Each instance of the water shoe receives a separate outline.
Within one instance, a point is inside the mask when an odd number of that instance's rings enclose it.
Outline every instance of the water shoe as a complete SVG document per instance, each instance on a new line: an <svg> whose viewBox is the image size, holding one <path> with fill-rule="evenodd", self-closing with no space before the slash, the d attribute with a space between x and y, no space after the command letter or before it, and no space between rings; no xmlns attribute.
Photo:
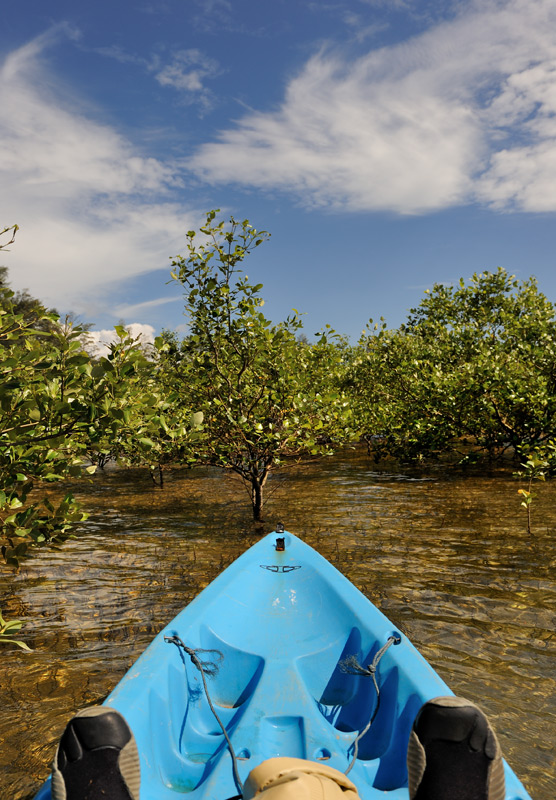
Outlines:
<svg viewBox="0 0 556 800"><path fill-rule="evenodd" d="M97 706L85 709L77 713L68 724L60 740L53 764L51 795L53 800L119 800L139 800L140 769L138 752L134 737L122 715L114 709L106 706Z"/></svg>
<svg viewBox="0 0 556 800"><path fill-rule="evenodd" d="M500 747L493 730L483 712L471 702L459 697L451 696L432 699L423 705L416 718L410 736L407 758L410 800L505 800L504 770Z"/></svg>

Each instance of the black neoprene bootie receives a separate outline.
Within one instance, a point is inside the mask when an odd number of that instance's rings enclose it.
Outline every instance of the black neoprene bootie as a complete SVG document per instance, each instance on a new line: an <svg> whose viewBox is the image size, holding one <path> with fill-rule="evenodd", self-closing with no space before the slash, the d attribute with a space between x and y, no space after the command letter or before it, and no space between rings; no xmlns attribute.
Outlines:
<svg viewBox="0 0 556 800"><path fill-rule="evenodd" d="M138 752L134 737L122 715L114 709L106 706L83 709L69 722L60 740L53 764L51 796L53 800L139 800L140 770Z"/></svg>
<svg viewBox="0 0 556 800"><path fill-rule="evenodd" d="M505 800L504 770L500 747L488 720L478 707L463 698L449 696L436 698L424 704L416 717L410 736L407 758L410 800Z"/></svg>

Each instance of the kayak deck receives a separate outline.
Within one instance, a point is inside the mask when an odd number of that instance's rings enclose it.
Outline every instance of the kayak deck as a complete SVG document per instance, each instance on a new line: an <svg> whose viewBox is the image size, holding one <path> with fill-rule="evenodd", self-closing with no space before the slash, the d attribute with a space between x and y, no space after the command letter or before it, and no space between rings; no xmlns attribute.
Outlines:
<svg viewBox="0 0 556 800"><path fill-rule="evenodd" d="M357 757L349 776L356 785L362 800L374 800L386 792L392 800L408 800L406 758L410 730L417 711L427 699L452 692L403 634L393 628L392 623L325 559L293 535L286 532L266 536L234 562L158 635L105 702L123 713L136 737L141 759L141 800L174 800L180 794L225 800L238 794L229 747L206 698L201 674L184 652L164 637L178 637L190 648L216 652L197 653L201 660L219 662L217 674L206 678L211 700L234 746L241 781L260 762L275 755L305 758L345 771L352 760L354 741L376 711L377 694L371 677L343 672L341 661L353 655L362 666L369 665L391 636L395 639L381 657L375 676L381 692L378 710L369 731L359 740ZM506 764L507 798L527 800L528 795ZM277 540L283 539L284 550L277 549Z"/></svg>

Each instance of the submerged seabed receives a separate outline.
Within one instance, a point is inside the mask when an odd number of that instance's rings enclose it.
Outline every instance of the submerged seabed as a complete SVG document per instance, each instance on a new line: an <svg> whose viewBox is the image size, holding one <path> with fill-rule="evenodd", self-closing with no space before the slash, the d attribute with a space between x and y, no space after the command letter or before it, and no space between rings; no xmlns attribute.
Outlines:
<svg viewBox="0 0 556 800"><path fill-rule="evenodd" d="M455 692L479 702L492 719L506 757L535 800L553 800L556 789L556 481L538 485L533 508L533 536L529 537L515 482L508 471L480 477L432 469L425 473L395 468L378 469L360 452L349 452L331 459L290 468L270 482L265 525L256 529L251 522L245 490L236 480L213 470L169 472L163 491L153 486L146 472L113 470L97 475L88 485L74 488L91 515L76 538L56 551L42 551L27 562L18 576L2 573L0 603L6 618L27 618L24 636L35 651L30 655L3 645L0 672L3 711L0 717L0 796L28 800L44 779L61 730L75 709L102 701L159 629L227 565L279 521L322 553L406 633Z"/></svg>

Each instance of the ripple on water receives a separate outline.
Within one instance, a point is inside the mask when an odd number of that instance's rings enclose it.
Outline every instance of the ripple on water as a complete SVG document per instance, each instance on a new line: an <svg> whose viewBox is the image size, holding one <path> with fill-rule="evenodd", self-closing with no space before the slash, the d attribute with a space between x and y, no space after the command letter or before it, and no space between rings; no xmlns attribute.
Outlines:
<svg viewBox="0 0 556 800"><path fill-rule="evenodd" d="M141 471L106 472L83 487L73 487L91 515L76 538L55 551L41 551L15 576L8 573L0 589L0 604L7 618L26 617L25 638L36 649L29 655L5 647L0 664L3 710L0 719L0 787L14 800L27 800L47 773L59 734L75 709L100 702L144 649L155 633L228 564L279 520L324 554L399 626L456 692L478 700L492 718L509 761L536 800L552 800L556 792L556 670L556 482L539 485L534 517L534 537L528 537L515 483L509 476L455 478L439 470L429 473L373 470L366 456L357 452L289 469L269 482L266 528L254 528L244 501L244 490L237 482L212 470L169 472L163 492Z"/></svg>

